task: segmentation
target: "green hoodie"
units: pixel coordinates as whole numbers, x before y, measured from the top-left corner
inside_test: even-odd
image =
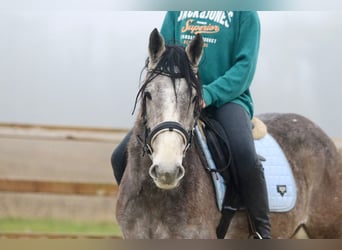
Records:
[[[252,118],[254,110],[252,98],[249,89],[255,72],[259,48],[260,32],[259,18],[256,12],[250,12],[244,11],[240,12],[224,11],[171,11],[166,14],[161,30],[162,35],[167,43],[176,43],[185,46],[189,43],[196,33],[201,33],[204,40],[204,52],[199,67],[199,73],[203,86],[203,96],[207,106],[211,106],[219,107],[228,102],[233,102],[243,106]]]

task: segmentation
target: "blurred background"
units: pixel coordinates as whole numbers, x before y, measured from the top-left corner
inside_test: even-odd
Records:
[[[147,46],[148,36],[154,27],[160,28],[165,12],[154,12],[72,11],[2,11],[0,18],[0,122],[11,123],[62,125],[113,128],[130,128],[133,121],[131,113],[139,83],[139,75],[147,55]],[[342,114],[340,97],[342,90],[340,69],[342,68],[342,37],[341,12],[279,11],[275,12],[259,12],[262,32],[259,60],[253,86],[254,99],[257,113],[270,112],[296,112],[307,116],[319,124],[330,136],[341,137],[342,119],[338,119]]]
[[[131,115],[139,83],[139,78],[147,53],[148,36],[154,27],[160,28],[165,12],[161,11],[102,11],[50,10],[9,10],[0,12],[0,233],[44,233],[121,236],[115,224],[115,199],[117,191],[110,164],[111,152],[132,125],[135,117]],[[267,112],[294,112],[306,116],[320,126],[340,147],[342,135],[342,112],[341,108],[342,76],[340,72],[342,68],[342,12],[324,11],[259,12],[261,24],[261,42],[257,69],[252,87],[256,114]]]

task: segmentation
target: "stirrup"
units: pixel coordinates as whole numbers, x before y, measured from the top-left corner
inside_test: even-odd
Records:
[[[248,211],[247,212],[247,217],[249,229],[250,234],[249,235],[248,239],[264,239],[259,232],[257,232],[255,225],[252,220],[250,215]]]
[[[253,232],[253,234],[250,234],[248,238],[251,239],[263,239],[263,237],[257,232]]]

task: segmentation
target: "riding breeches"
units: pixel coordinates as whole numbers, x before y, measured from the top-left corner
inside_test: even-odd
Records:
[[[252,133],[252,124],[246,110],[240,105],[232,103],[228,103],[219,108],[211,108],[208,110],[221,125],[225,131],[229,142],[232,156],[232,166],[235,170],[237,174],[238,187],[242,200],[248,211],[251,219],[254,224],[255,230],[264,238],[270,238],[269,208],[266,185],[263,168],[255,149],[254,141]]]

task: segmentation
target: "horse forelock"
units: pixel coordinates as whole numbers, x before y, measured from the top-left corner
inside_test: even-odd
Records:
[[[202,86],[197,74],[194,72],[190,62],[185,51],[185,47],[173,45],[167,45],[166,49],[159,59],[158,62],[154,68],[148,68],[149,62],[147,58],[145,65],[145,69],[147,69],[147,75],[145,80],[138,92],[136,98],[135,107],[139,99],[142,99],[144,102],[143,95],[149,84],[157,77],[161,75],[167,76],[171,79],[175,95],[177,101],[176,83],[176,79],[184,78],[187,85],[188,93],[190,102],[193,93],[191,89],[194,89],[197,95],[195,106],[195,111],[198,115],[200,111],[200,104],[202,100]],[[146,112],[142,112],[143,115]]]

